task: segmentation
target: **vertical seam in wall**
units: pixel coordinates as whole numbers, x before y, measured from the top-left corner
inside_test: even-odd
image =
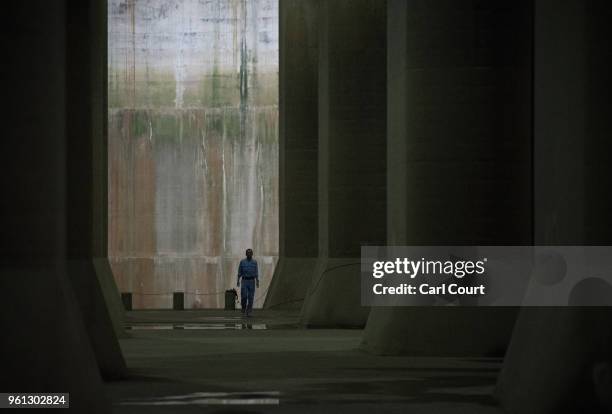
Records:
[[[279,257],[286,256],[286,248],[285,235],[286,227],[285,223],[286,219],[285,209],[286,207],[285,196],[287,191],[286,186],[285,173],[286,175],[285,160],[286,137],[285,112],[285,98],[284,94],[286,81],[284,68],[286,64],[285,60],[286,36],[283,35],[285,28],[283,22],[286,17],[285,15],[287,7],[283,5],[287,2],[279,0],[279,5],[278,9],[279,17],[278,21],[279,41],[279,46],[278,50],[279,56],[279,71],[278,80],[279,84],[278,91],[279,115],[279,132],[278,153],[279,159],[278,172],[279,198],[278,202],[279,222],[278,233],[279,253]]]
[[[318,54],[319,58],[318,65],[318,189],[317,193],[319,198],[318,202],[319,210],[319,215],[318,219],[319,227],[319,235],[318,240],[319,246],[319,255],[327,256],[329,252],[330,239],[329,230],[329,122],[329,44],[328,40],[329,22],[329,4],[326,0],[319,3],[319,28],[318,32],[319,36]]]
[[[530,171],[530,184],[531,210],[530,214],[531,220],[531,227],[530,244],[535,245],[536,244],[536,216],[535,177],[535,16],[536,10],[535,1],[532,0],[530,6],[531,13],[530,14],[530,93],[531,110],[530,111],[530,156],[531,160]]]

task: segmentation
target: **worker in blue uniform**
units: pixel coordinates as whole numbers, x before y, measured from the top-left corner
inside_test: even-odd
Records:
[[[253,257],[253,250],[249,248],[246,251],[246,258],[241,260],[239,265],[238,272],[237,286],[241,288],[241,311],[243,315],[250,317],[252,312],[254,297],[256,287],[259,288],[258,267],[257,261]]]

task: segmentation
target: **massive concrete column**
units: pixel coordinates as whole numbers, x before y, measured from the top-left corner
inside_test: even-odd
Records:
[[[531,1],[508,0],[492,2],[446,0],[422,1],[389,0],[388,5],[388,50],[387,54],[388,98],[388,167],[388,243],[399,245],[500,245],[530,244],[532,237],[531,136],[532,62]],[[363,347],[371,352],[387,354],[405,353],[419,355],[495,355],[503,352],[509,340],[516,315],[516,309],[486,308],[376,308],[371,311],[364,335]]]
[[[66,135],[66,240],[67,270],[102,374],[105,379],[119,379],[125,372],[125,366],[116,336],[123,334],[122,321],[122,308],[107,258],[108,206],[106,123],[107,112],[106,89],[106,22],[107,10],[105,0],[77,1],[69,2],[69,11],[67,15],[67,69],[66,108],[67,112]]]
[[[279,94],[279,260],[263,307],[275,309],[289,308],[300,309],[302,305],[315,268],[318,250],[318,196],[317,192],[318,152],[318,108],[317,91],[318,69],[318,0],[284,0],[279,3],[279,67],[280,86]]]
[[[319,252],[317,266],[302,312],[302,322],[308,326],[363,326],[369,310],[360,305],[360,245],[384,243],[386,237],[385,180],[386,155],[385,132],[386,107],[385,102],[386,66],[386,2],[378,0],[340,0],[319,2],[319,48],[318,117],[319,127],[318,168],[318,242]]]
[[[4,83],[3,92],[9,122],[3,125],[6,149],[1,151],[4,170],[2,186],[6,195],[1,203],[2,237],[0,248],[0,283],[4,304],[0,319],[3,334],[2,345],[2,390],[16,392],[70,392],[70,407],[79,412],[109,412],[110,406],[104,397],[100,374],[92,346],[92,337],[88,336],[80,310],[90,306],[92,314],[99,311],[90,297],[76,298],[71,280],[67,275],[67,256],[71,250],[71,214],[82,212],[87,206],[73,205],[75,188],[67,178],[67,173],[88,174],[88,168],[74,168],[69,146],[70,122],[79,116],[91,117],[88,92],[84,91],[78,102],[74,102],[72,78],[90,70],[73,59],[75,37],[85,35],[70,24],[72,10],[81,6],[71,1],[32,1],[7,4],[4,10],[8,18],[1,28],[5,63],[2,67]],[[92,286],[95,273],[82,275]],[[89,182],[77,190],[90,194]],[[117,345],[109,335],[106,343],[110,348]],[[90,142],[91,136],[84,132],[79,139]],[[84,50],[93,50],[87,43]],[[104,12],[103,5],[97,12]]]
[[[534,101],[535,243],[541,245],[609,245],[612,241],[611,221],[612,199],[610,193],[612,169],[607,157],[611,150],[610,137],[612,133],[612,106],[609,97],[612,92],[612,81],[609,75],[612,65],[612,58],[608,42],[612,34],[609,22],[612,17],[612,3],[602,0],[585,2],[578,0],[537,0],[535,4],[534,82],[535,88]],[[594,383],[596,365],[607,361],[607,370],[612,369],[612,311],[608,308],[525,308],[520,313],[499,379],[497,393],[505,409],[511,413],[599,412]]]

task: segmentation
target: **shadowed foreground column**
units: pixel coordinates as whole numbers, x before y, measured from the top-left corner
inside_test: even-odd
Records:
[[[459,0],[412,1],[390,0],[388,4],[388,64],[387,68],[388,90],[388,165],[388,245],[511,245],[530,244],[532,239],[531,144],[531,14],[531,1],[514,1],[478,2]],[[448,356],[457,355],[501,355],[508,344],[517,312],[514,308],[403,307],[399,308],[372,308],[364,334],[363,348],[374,353]]]
[[[386,157],[385,133],[386,129],[386,69],[386,2],[377,0],[339,0],[331,2],[320,2],[319,16],[319,64],[318,93],[319,126],[318,167],[318,238],[319,252],[317,265],[308,294],[302,309],[302,323],[308,326],[364,326],[369,309],[360,305],[360,246],[382,244],[386,237],[386,211],[385,207]]]
[[[72,224],[70,214],[84,214],[91,204],[73,203],[73,191],[91,195],[90,183],[75,187],[68,183],[67,170],[75,166],[69,159],[69,125],[74,116],[92,117],[86,91],[78,102],[74,102],[72,76],[87,75],[88,68],[70,60],[75,52],[74,36],[88,36],[71,25],[69,16],[74,7],[81,8],[75,2],[57,1],[32,1],[7,4],[5,11],[9,17],[3,25],[1,38],[7,52],[3,69],[8,122],[4,124],[5,144],[11,144],[8,149],[2,151],[4,171],[2,186],[12,197],[5,197],[1,205],[2,235],[0,254],[0,290],[4,296],[0,324],[3,334],[1,344],[2,372],[1,379],[3,392],[70,392],[70,408],[77,412],[99,413],[110,411],[110,405],[105,398],[100,374],[92,344],[94,337],[88,335],[81,310],[93,314],[106,310],[103,304],[93,306],[92,297],[77,298],[75,292],[84,293],[81,288],[74,289],[68,274],[67,257],[71,244],[68,227]],[[90,272],[79,275],[88,294],[100,290],[95,284],[95,274]],[[111,327],[100,333],[106,349],[118,349]],[[90,170],[78,168],[71,173],[88,175]],[[87,142],[92,138],[86,133],[79,138]],[[84,51],[92,50],[91,45],[82,45]],[[104,5],[97,10],[106,13]],[[79,152],[86,160],[89,154]]]
[[[612,125],[610,96],[612,92],[612,54],[608,43],[612,33],[612,3],[604,0],[585,1],[575,0],[538,0],[535,4],[534,103],[535,241],[540,245],[610,245],[612,241],[612,198],[610,193],[612,170],[609,160]],[[610,412],[612,407],[599,411],[597,389],[602,389],[609,397],[612,366],[612,308],[556,307],[552,308],[524,308],[519,316],[499,379],[497,394],[505,410],[510,413],[545,414],[563,412]]]

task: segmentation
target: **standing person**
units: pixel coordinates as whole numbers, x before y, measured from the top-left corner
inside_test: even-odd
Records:
[[[246,312],[246,316],[250,317],[252,313],[255,289],[259,287],[258,270],[258,266],[256,260],[253,259],[253,250],[249,248],[246,251],[246,259],[242,259],[239,264],[238,273],[237,286],[241,288],[241,311],[244,316]],[[242,287],[240,280],[242,277]]]

